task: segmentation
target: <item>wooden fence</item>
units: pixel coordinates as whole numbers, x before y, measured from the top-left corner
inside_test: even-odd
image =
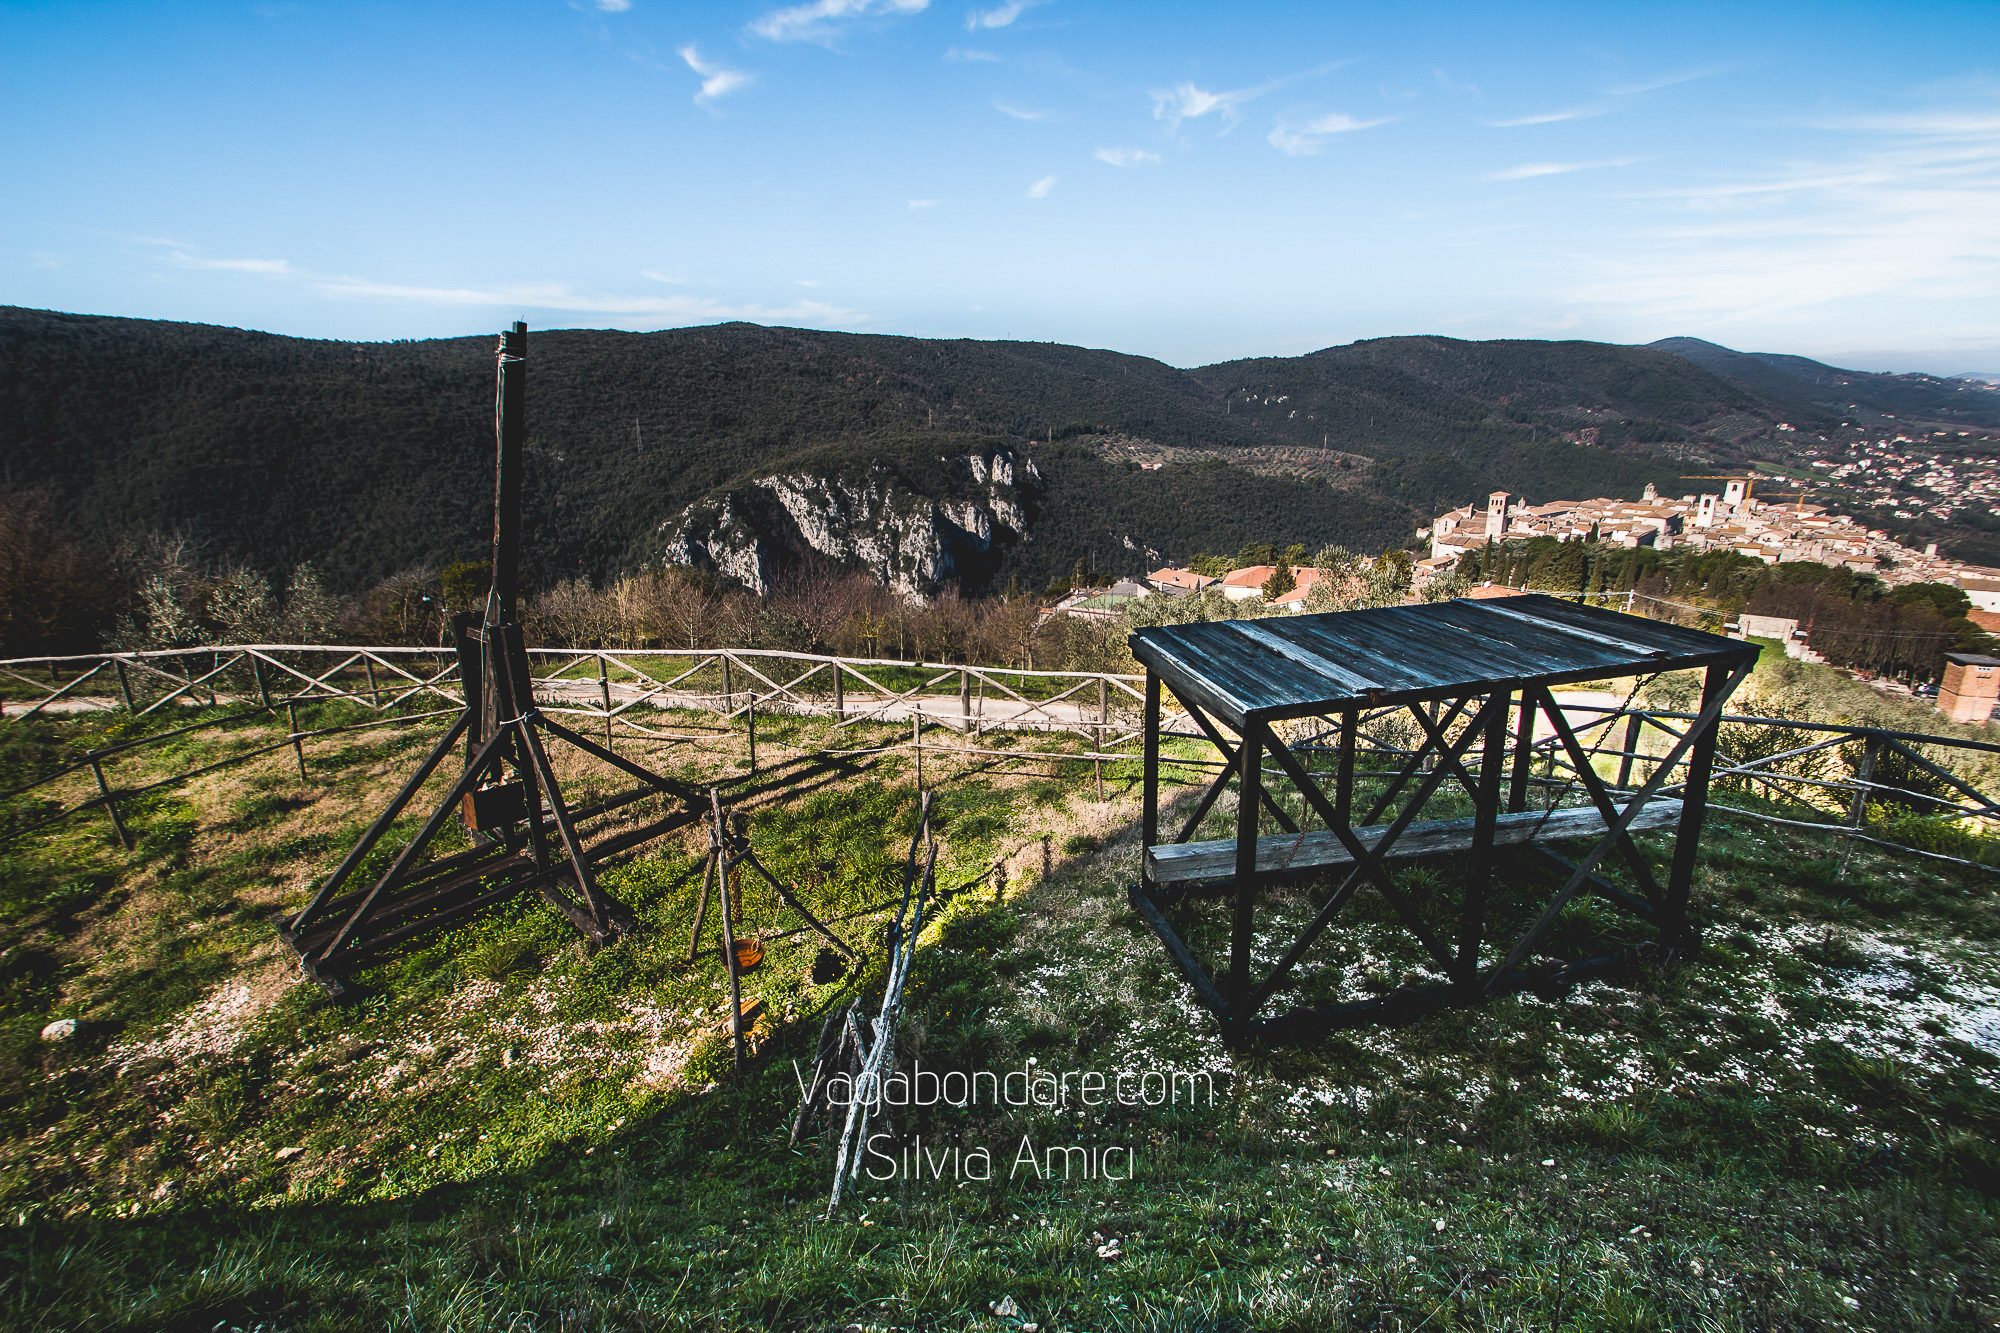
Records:
[[[827,757],[911,751],[923,784],[925,755],[995,762],[1089,761],[1102,799],[1105,766],[1138,761],[1144,676],[832,657],[772,650],[720,649],[612,650],[529,649],[537,706],[602,724],[607,738],[698,745],[741,728],[756,771],[758,715],[827,718],[836,737],[866,725],[908,727],[908,733],[885,741],[879,729],[844,746],[823,734],[814,745],[781,747]],[[0,661],[0,718],[12,721],[65,712],[112,711],[137,719],[189,704],[228,710],[195,723],[88,749],[0,796],[1,804],[87,768],[97,795],[0,825],[0,841],[12,840],[102,805],[119,839],[130,844],[117,804],[289,746],[305,779],[305,741],[335,734],[415,724],[453,714],[462,706],[456,653],[442,649],[308,645],[227,646]],[[1985,836],[2000,808],[1986,792],[2000,786],[2000,745],[1893,730],[1727,715],[1714,779],[1721,788],[1761,796],[1761,810],[1711,800],[1718,813],[1833,834],[1847,847],[1872,842],[1934,859],[1985,866],[1986,855],[1953,855]],[[1618,790],[1634,790],[1658,759],[1648,742],[1669,746],[1692,715],[1630,706],[1563,704],[1593,763]],[[282,738],[143,785],[120,786],[106,770],[114,760],[175,739],[282,712],[289,723]],[[1928,814],[1939,846],[1915,846],[1870,832],[1869,807],[1884,804]],[[1575,769],[1553,736],[1537,740],[1541,771],[1533,780],[1553,806],[1577,790]],[[1363,713],[1361,752],[1385,761],[1411,753],[1397,730],[1403,707]],[[1213,771],[1221,762],[1201,755],[1212,742],[1183,715],[1168,713],[1162,734],[1184,742],[1176,768]],[[381,714],[380,719],[309,729],[300,727],[299,707],[336,699]],[[1080,748],[1022,748],[984,743],[989,732],[1076,735]],[[685,719],[688,712],[709,714],[718,725],[705,730]],[[1305,750],[1333,750],[1301,735]]]

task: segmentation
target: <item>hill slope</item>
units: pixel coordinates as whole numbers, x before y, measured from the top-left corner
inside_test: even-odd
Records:
[[[1651,342],[1648,347],[1667,352],[1773,399],[1810,407],[1815,413],[1846,417],[1856,411],[1963,426],[2000,427],[2000,394],[1964,376],[1949,378],[1920,374],[1889,374],[1841,369],[1805,357],[1771,353],[1744,353],[1696,338],[1678,337]]]
[[[1386,339],[1289,359],[1261,359],[1183,370],[1137,356],[1051,344],[931,340],[731,325],[654,332],[560,331],[532,335],[525,575],[538,582],[576,572],[598,577],[656,555],[661,526],[688,507],[752,485],[804,451],[834,450],[863,466],[936,432],[987,439],[1041,465],[1026,538],[978,565],[978,578],[1039,582],[1095,550],[1108,572],[1129,572],[1155,551],[1232,550],[1251,539],[1378,548],[1401,541],[1418,518],[1494,486],[1541,495],[1587,490],[1628,494],[1680,470],[1651,453],[1653,441],[1722,438],[1745,423],[1764,428],[1773,413],[1755,394],[1657,351],[1595,344]],[[342,586],[358,586],[408,564],[479,554],[489,525],[491,337],[374,344],[296,339],[226,328],[0,309],[0,459],[9,485],[47,487],[82,529],[107,539],[139,528],[175,527],[222,553],[277,570],[312,559]],[[1117,435],[1192,454],[1153,472],[1116,460],[1088,442]],[[1277,444],[1309,451],[1330,443],[1366,459],[1341,471],[1313,462],[1246,468]]]

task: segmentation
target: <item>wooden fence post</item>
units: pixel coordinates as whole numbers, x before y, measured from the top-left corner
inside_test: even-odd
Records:
[[[1097,756],[1094,760],[1097,799],[1100,804],[1105,800],[1102,769],[1103,763],[1102,758],[1105,729],[1108,722],[1108,683],[1100,676],[1097,682],[1098,708],[1098,725],[1095,730],[1094,746]]]
[[[732,710],[733,696],[729,658],[725,654],[721,659],[721,668],[723,703],[720,711],[726,716]]]
[[[129,852],[133,844],[119,814],[103,771],[99,756],[93,751],[88,757],[91,768],[105,802],[105,806],[115,833],[122,847]]]
[[[1857,780],[1858,786],[1850,806],[1849,833],[1838,873],[1844,876],[1854,851],[1855,835],[1863,823],[1869,798],[1872,792],[1871,785],[1883,742],[1879,735],[1869,734],[1865,739],[1863,757]]]
[[[737,869],[724,846],[725,850],[719,854],[723,882],[719,892],[722,920],[723,948],[729,984],[729,1027],[732,1043],[733,1067],[740,1072],[743,1063],[744,1049],[740,984],[732,903],[733,889]]]
[[[604,656],[601,652],[597,657],[597,663],[599,667],[599,678],[600,694],[605,715],[605,732],[607,749],[612,745],[612,703],[609,689],[608,674]]]
[[[961,670],[958,695],[961,715],[961,733],[968,733],[972,730],[971,717],[971,679],[969,670]]]
[[[267,711],[272,711],[272,704],[261,660],[254,653],[250,657],[253,677],[259,696],[262,708]]]
[[[371,698],[371,705],[379,710],[381,705],[380,694],[371,659],[364,656],[364,668]]]
[[[922,793],[924,788],[923,759],[921,736],[921,723],[922,715],[920,701],[913,704],[912,722],[913,726],[913,745],[915,752],[917,792]]]
[[[842,722],[846,720],[844,701],[844,672],[841,662],[836,660],[834,664],[833,703],[834,712],[837,721]]]
[[[1635,713],[1628,719],[1616,785],[1621,789],[1628,789],[1632,773],[1635,755],[1642,732],[1643,717]]]
[[[298,721],[296,699],[286,699],[290,738],[294,748],[300,778],[302,782],[308,781]]]
[[[748,771],[753,774],[757,771],[756,737],[756,718],[755,707],[757,700],[756,692],[749,693],[746,711],[748,746]]]
[[[113,658],[119,683],[120,691],[124,706],[128,714],[135,712],[134,704],[126,665],[122,658]]]

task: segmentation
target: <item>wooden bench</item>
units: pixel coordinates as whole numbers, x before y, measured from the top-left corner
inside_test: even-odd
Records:
[[[1234,878],[1238,848],[1234,839],[1157,845],[1146,851],[1146,878],[1161,886]],[[1531,811],[1498,815],[1493,839],[1496,846],[1562,839],[1601,837],[1609,827],[1595,807],[1565,807],[1550,813]],[[1257,868],[1260,873],[1281,873],[1352,864],[1353,857],[1332,831],[1310,830],[1304,833],[1263,836],[1258,839]],[[1471,818],[1412,822],[1391,846],[1390,859],[1412,858],[1468,850],[1472,846],[1475,820]],[[1681,801],[1663,797],[1651,799],[1627,826],[1628,833],[1674,826],[1681,816]],[[1352,830],[1361,846],[1372,850],[1388,830],[1387,825]]]

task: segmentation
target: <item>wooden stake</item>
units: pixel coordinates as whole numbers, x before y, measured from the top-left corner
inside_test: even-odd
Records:
[[[923,762],[923,754],[921,740],[921,716],[920,705],[915,705],[912,717],[913,727],[913,745],[915,750],[916,782],[919,793],[922,793],[924,785]]]
[[[371,698],[371,706],[379,709],[381,705],[380,694],[373,668],[372,659],[364,657],[364,667]]]
[[[126,665],[122,659],[114,659],[122,700],[128,714],[135,712]]]
[[[757,768],[756,743],[756,716],[755,711],[756,695],[753,690],[749,695],[746,713],[748,748],[748,771],[754,775]]]
[[[289,725],[290,738],[294,747],[300,779],[304,783],[307,779],[307,775],[299,727],[295,700],[288,699],[286,703]]]
[[[734,1068],[740,1072],[744,1057],[740,985],[731,897],[736,870],[725,846],[718,854],[721,859],[725,883],[719,895],[722,915],[723,950],[729,984],[729,1026],[732,1042]],[[721,817],[718,805],[715,814],[719,834]]]
[[[699,940],[709,901],[712,880],[715,876],[717,851],[711,838],[712,845],[704,867],[701,889],[691,930],[689,960],[691,964],[699,957]]]
[[[104,800],[106,809],[116,835],[121,845],[128,851],[132,849],[133,843],[122,821],[106,779],[98,756],[94,752],[89,755],[89,762]]]

